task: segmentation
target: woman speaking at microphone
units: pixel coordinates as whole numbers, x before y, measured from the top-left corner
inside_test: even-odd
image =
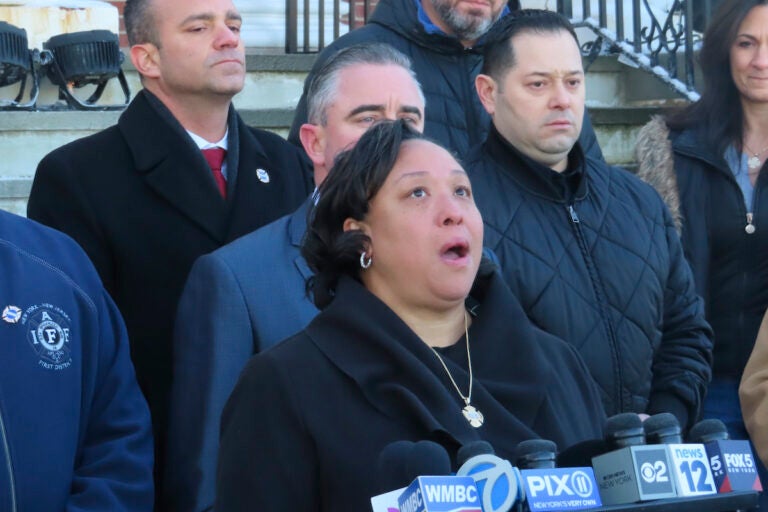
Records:
[[[375,467],[384,446],[399,440],[431,440],[442,444],[453,458],[460,445],[482,439],[491,443],[500,457],[511,458],[519,441],[540,437],[553,440],[561,447],[601,436],[604,416],[599,395],[582,361],[568,344],[535,328],[489,262],[481,261],[483,225],[465,171],[445,149],[421,137],[402,121],[382,123],[371,128],[352,149],[342,154],[320,189],[319,201],[309,224],[302,253],[315,274],[309,286],[320,313],[306,329],[269,350],[251,358],[223,413],[216,510],[370,511],[370,497],[378,492]]]

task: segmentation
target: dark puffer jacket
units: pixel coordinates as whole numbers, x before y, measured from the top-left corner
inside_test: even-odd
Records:
[[[753,198],[752,225],[755,229],[752,233],[747,233],[747,211],[741,190],[723,157],[714,152],[715,145],[707,140],[703,127],[670,132],[663,119],[657,117],[647,124],[639,134],[636,154],[639,163],[638,174],[658,189],[669,206],[677,212],[685,254],[693,270],[698,293],[704,298],[707,318],[715,334],[713,373],[715,377],[739,379],[752,349],[764,313],[768,305],[768,179],[764,170],[758,177]]]
[[[305,82],[304,92],[298,104],[288,140],[300,147],[299,127],[307,121],[306,96],[307,87],[317,71],[328,57],[342,49],[356,44],[372,42],[387,43],[409,57],[426,99],[425,118],[425,134],[463,157],[467,154],[470,148],[485,140],[490,121],[476,93],[474,82],[482,67],[482,40],[472,48],[465,48],[456,37],[427,33],[417,16],[417,9],[414,0],[380,0],[367,25],[350,32],[335,41],[319,54]],[[599,159],[603,159],[589,116],[585,113],[581,142],[585,151]]]
[[[485,144],[473,151],[467,164],[477,203],[484,220],[486,246],[495,251],[501,263],[502,274],[533,321],[543,329],[572,343],[580,352],[600,389],[607,413],[632,412],[644,413],[673,412],[685,427],[697,420],[703,395],[711,374],[711,331],[704,318],[702,302],[695,292],[693,279],[671,217],[661,198],[651,187],[625,171],[590,158],[584,158],[578,144],[571,152],[570,168],[579,171],[572,195],[557,189],[549,175],[555,173],[518,153],[493,130]]]

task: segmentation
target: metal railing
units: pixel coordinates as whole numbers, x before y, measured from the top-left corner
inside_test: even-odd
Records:
[[[311,53],[320,51],[331,42],[339,37],[342,33],[365,24],[373,10],[377,0],[286,0],[286,28],[285,49],[286,53]]]
[[[583,44],[582,50],[586,58],[587,68],[599,55],[616,54],[623,62],[648,71],[682,95],[693,101],[699,98],[695,90],[694,53],[715,6],[720,0],[677,0],[668,2],[661,8],[649,0],[557,0],[557,11],[571,19],[575,26],[588,28],[594,35],[594,39]],[[307,53],[319,51],[342,33],[365,23],[378,0],[322,0],[286,0],[286,53]]]
[[[718,0],[675,0],[663,9],[652,6],[650,0],[591,0],[574,1],[568,0],[557,0],[558,11],[571,19],[576,27],[586,27],[594,33],[595,39],[584,44],[582,50],[587,58],[587,67],[601,54],[618,54],[622,61],[651,73],[682,95],[694,102],[699,96],[695,89],[695,70],[694,53],[701,41],[701,35],[708,23],[713,9]]]

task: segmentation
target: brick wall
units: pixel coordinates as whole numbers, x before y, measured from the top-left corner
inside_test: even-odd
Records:
[[[124,48],[128,46],[128,43],[123,20],[123,12],[125,0],[110,0],[109,3],[117,7],[119,12],[120,20],[120,30],[119,34],[120,40],[120,46]]]

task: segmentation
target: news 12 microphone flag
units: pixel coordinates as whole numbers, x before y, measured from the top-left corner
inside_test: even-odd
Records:
[[[481,505],[478,491],[474,481],[471,477],[451,476],[419,476],[406,489],[398,500],[399,512],[483,512]]]
[[[686,444],[669,444],[665,445],[668,451],[671,473],[674,479],[675,486],[679,497],[688,497],[708,495],[717,493],[714,480],[709,464],[706,451],[703,444],[688,443]]]

